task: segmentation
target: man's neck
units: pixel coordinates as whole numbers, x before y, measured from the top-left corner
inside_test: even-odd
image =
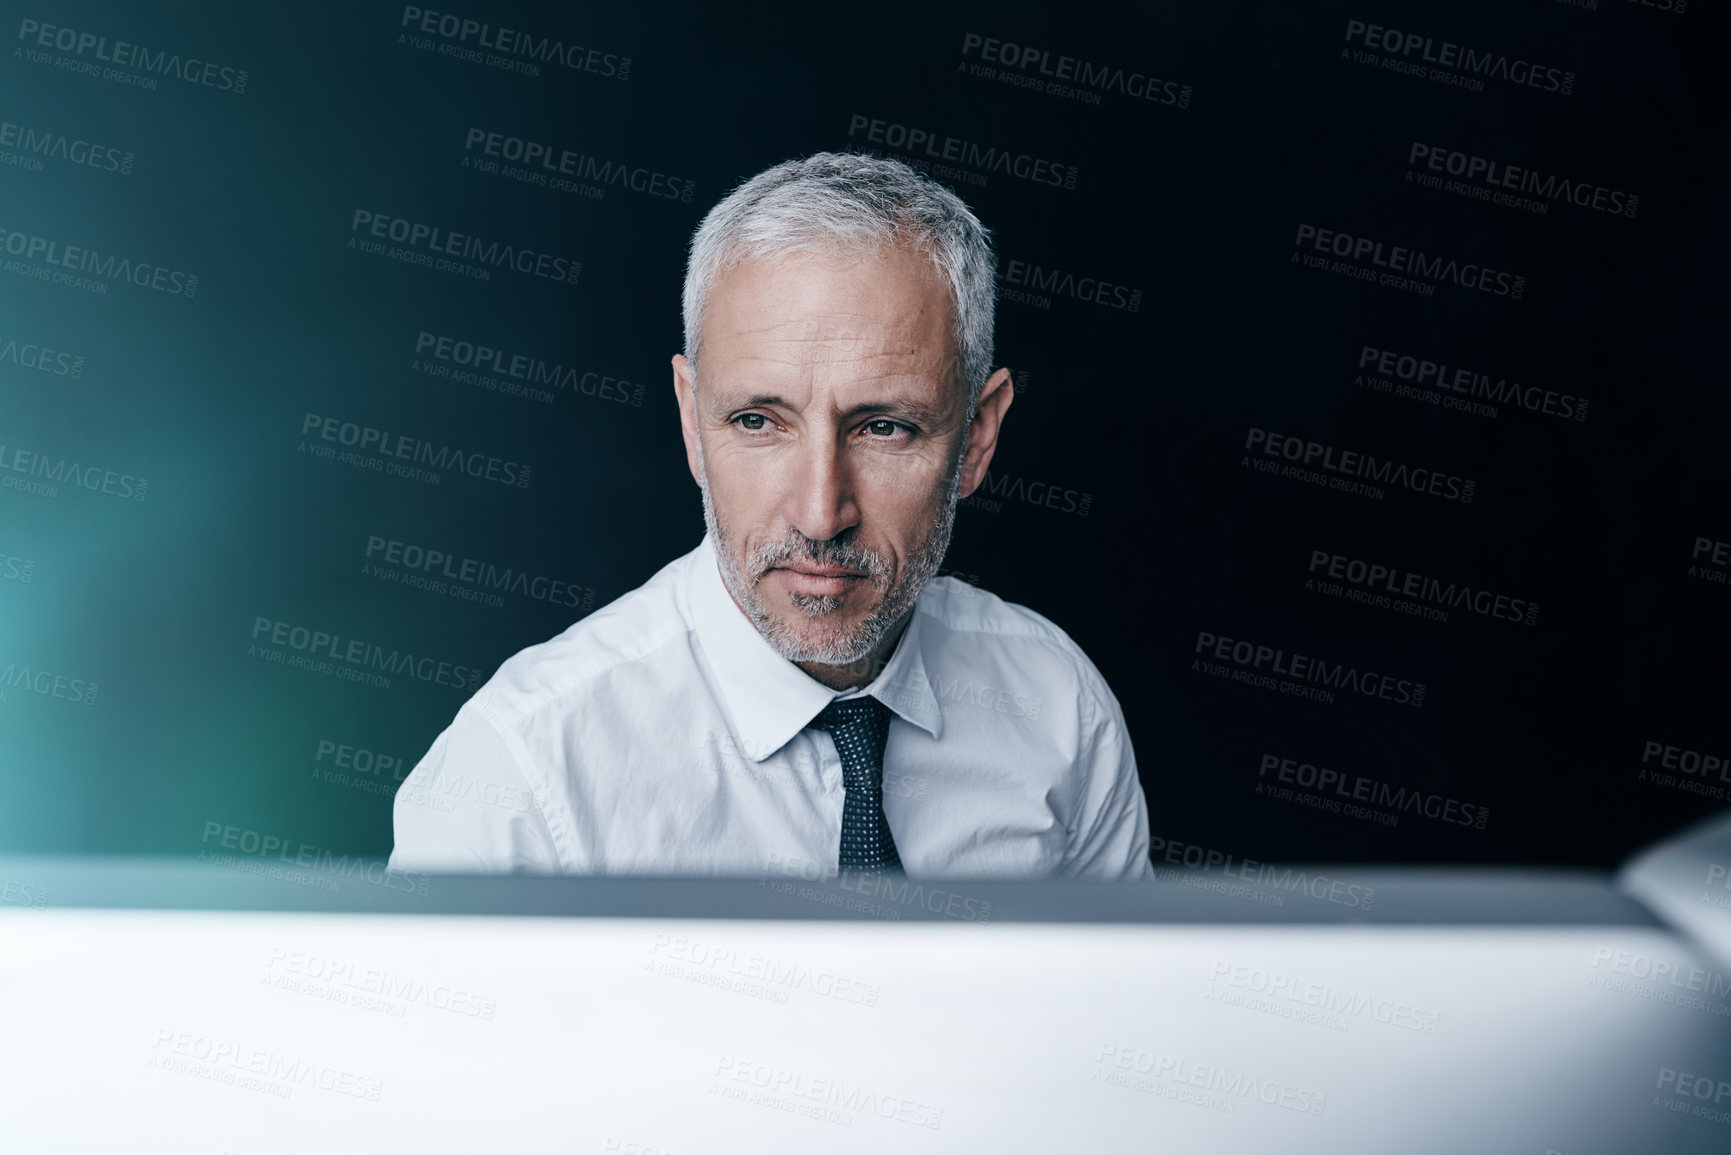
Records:
[[[798,662],[794,663],[809,676],[832,689],[846,690],[870,684],[882,671],[890,661],[911,617],[911,613],[904,616],[871,653],[852,663],[840,665],[831,665],[815,662]]]

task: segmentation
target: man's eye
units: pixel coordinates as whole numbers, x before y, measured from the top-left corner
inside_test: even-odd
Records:
[[[884,437],[895,436],[897,429],[911,429],[911,427],[905,426],[901,423],[887,419],[879,419],[868,423],[866,427],[878,435]]]
[[[767,422],[767,418],[764,414],[752,413],[745,413],[735,418],[733,422]],[[743,427],[748,431],[761,431],[765,426],[760,424],[756,425],[749,424]]]

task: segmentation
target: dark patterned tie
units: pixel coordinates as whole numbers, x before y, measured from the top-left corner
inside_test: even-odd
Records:
[[[871,870],[901,870],[901,864],[882,806],[883,757],[892,711],[873,696],[858,698],[832,701],[806,727],[830,732],[841,760],[845,790],[840,843],[839,864],[842,869]]]

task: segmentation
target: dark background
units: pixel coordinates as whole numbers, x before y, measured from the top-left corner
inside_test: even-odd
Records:
[[[1253,4],[857,6],[421,5],[593,50],[531,76],[437,52],[463,43],[405,26],[403,5],[335,2],[268,8],[44,2],[0,9],[10,46],[0,65],[0,361],[0,718],[0,851],[196,853],[212,821],[342,853],[389,853],[391,793],[466,698],[505,658],[636,587],[702,536],[700,498],[685,468],[671,383],[686,242],[704,212],[740,180],[784,158],[856,146],[913,157],[850,128],[864,116],[1075,169],[1073,189],[963,163],[945,178],[994,231],[1000,255],[1060,279],[1039,301],[1000,301],[997,355],[1018,386],[987,486],[962,506],[946,569],[1057,621],[1101,667],[1127,714],[1157,837],[1257,859],[1608,864],[1726,802],[1731,772],[1665,770],[1649,744],[1729,756],[1726,574],[1693,553],[1731,538],[1725,491],[1726,37],[1710,6],[1559,2]],[[1425,685],[1420,708],[1343,692],[1327,704],[1213,676],[1193,664],[1203,631]],[[484,281],[351,248],[357,209],[581,261],[575,285],[493,267]],[[1470,504],[1396,486],[1374,499],[1255,470],[1244,448],[1256,428],[1474,481]],[[1455,607],[1439,622],[1305,588],[1317,550],[1538,604],[1532,625]],[[1294,239],[1306,224],[1524,277],[1519,299],[1433,279],[1429,295],[1304,266]],[[1379,391],[1356,378],[1367,345],[1586,400],[1584,421],[1502,402],[1491,417]],[[532,467],[527,488],[448,471],[433,485],[310,454],[309,413]],[[1544,197],[1542,213],[1407,181],[1415,142],[1638,197],[1633,216]],[[1572,74],[1567,95],[1489,75],[1476,91],[1353,57],[1352,20]],[[1271,755],[1472,807],[1483,829],[1404,809],[1391,824],[1257,791]],[[564,148],[692,192],[689,202],[590,179],[600,198],[464,167],[471,129]],[[462,666],[454,685],[393,673],[388,689],[270,661],[260,618]],[[374,537],[573,586],[568,604],[507,589],[490,605],[377,575]],[[545,402],[421,371],[419,333],[490,346],[574,370]],[[190,295],[85,271],[83,286],[40,279],[64,268],[16,247],[33,238],[197,276]],[[27,20],[219,66],[212,84],[39,45]],[[1108,72],[1078,97],[1016,84],[1064,55]],[[1047,54],[984,76],[974,34]],[[1093,301],[1063,287],[1103,282],[1137,292]],[[121,496],[79,486],[91,472],[130,479]]]

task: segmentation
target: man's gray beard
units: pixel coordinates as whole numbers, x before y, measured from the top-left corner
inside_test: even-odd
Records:
[[[951,537],[960,487],[962,456],[959,452],[943,484],[945,491],[939,513],[923,545],[913,554],[896,584],[884,593],[890,563],[872,550],[802,541],[798,545],[761,547],[745,560],[753,576],[749,578],[738,570],[729,539],[721,530],[708,485],[706,464],[700,439],[699,450],[702,502],[706,527],[714,543],[724,584],[762,637],[782,657],[791,662],[813,662],[829,665],[852,665],[869,656],[909,610],[942,563]],[[755,595],[756,582],[772,568],[797,559],[864,572],[882,596],[878,606],[852,627],[840,627],[826,639],[808,642],[767,611]],[[812,595],[792,592],[789,599],[813,621],[838,610],[844,595]],[[965,447],[968,433],[964,430],[961,444]]]

